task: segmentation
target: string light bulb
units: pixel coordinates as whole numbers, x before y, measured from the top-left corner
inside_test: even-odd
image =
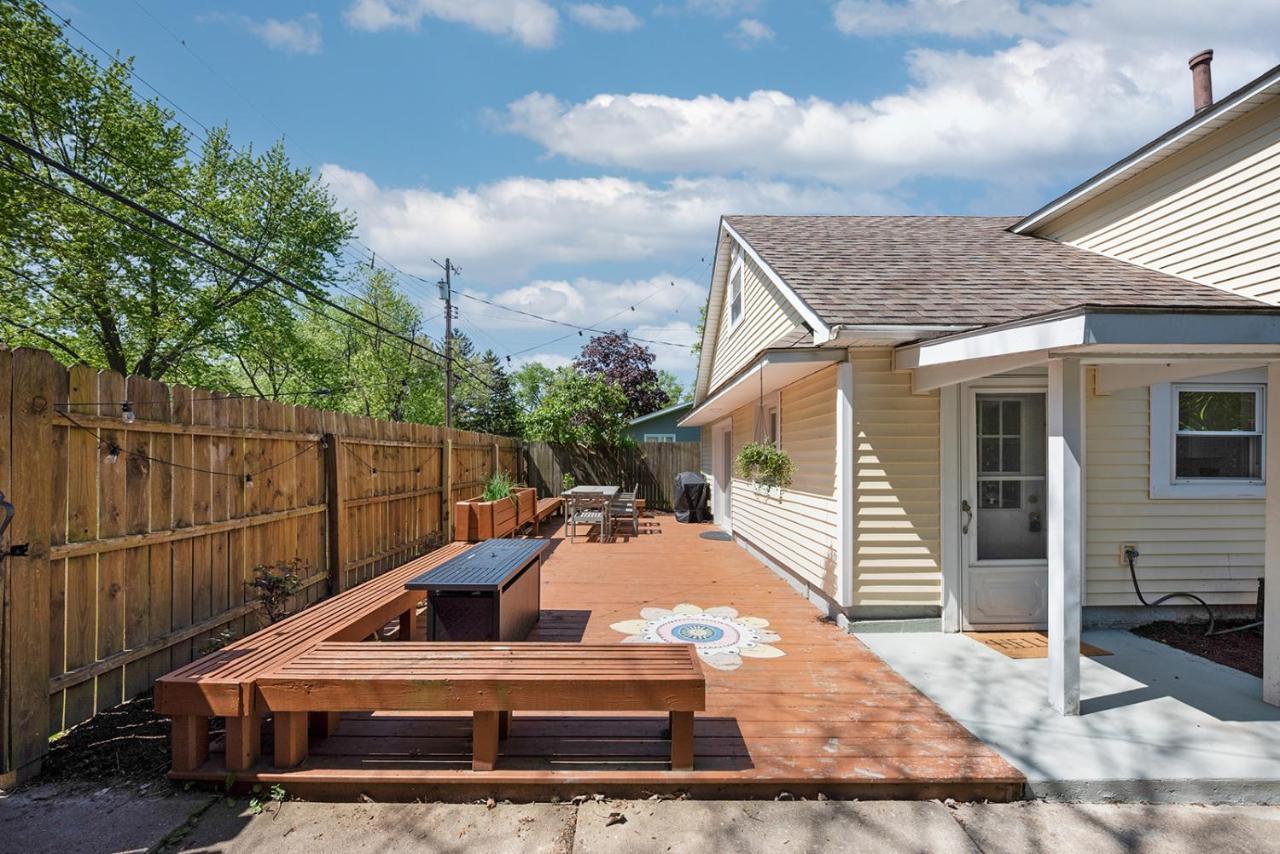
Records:
[[[105,462],[109,464],[114,464],[118,461],[120,453],[120,448],[114,444],[109,445],[107,453],[104,458]]]
[[[370,470],[372,471],[372,475],[376,476],[380,473],[379,472],[378,468],[374,467]]]
[[[250,488],[254,486],[254,482],[252,474],[245,474],[244,479],[244,484],[246,488]]]
[[[136,415],[130,402],[126,401],[122,405],[122,419],[125,424],[133,424],[136,420]]]

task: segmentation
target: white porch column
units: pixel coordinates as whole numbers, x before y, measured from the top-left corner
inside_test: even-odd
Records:
[[[854,421],[853,364],[846,361],[837,365],[836,401],[836,505],[838,509],[837,574],[836,600],[843,608],[850,608],[854,605],[853,580],[855,513],[855,460],[857,449]]]
[[[1049,359],[1048,368],[1048,497],[1047,504],[1049,685],[1048,698],[1053,708],[1064,715],[1079,715],[1081,618],[1085,520],[1084,491],[1084,389],[1083,370],[1079,359]]]
[[[1263,698],[1265,702],[1280,706],[1280,361],[1270,361],[1267,367],[1266,419],[1264,424],[1266,473],[1264,571],[1265,585],[1263,663]]]

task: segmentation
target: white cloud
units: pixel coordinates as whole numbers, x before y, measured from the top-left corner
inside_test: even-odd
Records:
[[[632,329],[639,325],[654,326],[675,322],[682,316],[697,317],[698,308],[705,301],[706,283],[667,274],[660,274],[646,279],[615,282],[583,277],[572,280],[537,280],[493,294],[464,290],[500,305],[559,321],[605,329]],[[491,307],[485,307],[486,324],[492,328],[516,329],[525,327],[527,318]],[[464,298],[462,304],[464,312],[476,303]]]
[[[742,49],[749,49],[763,42],[772,40],[775,35],[774,31],[761,21],[751,18],[744,18],[729,32],[729,38]]]
[[[834,24],[841,31],[852,35],[873,36],[911,32],[921,32],[958,37],[1035,35],[1044,31],[1045,24],[1024,10],[1024,4],[1018,0],[910,0],[892,3],[881,0],[842,0],[833,7]]]
[[[641,19],[627,7],[622,5],[607,5],[591,3],[569,5],[567,9],[569,16],[579,23],[590,28],[607,32],[622,32],[635,30],[642,25]]]
[[[545,48],[554,44],[559,22],[559,12],[544,0],[355,0],[343,15],[349,25],[361,30],[380,31],[395,28],[415,29],[423,18],[431,17],[450,22],[463,24],[488,33],[511,37],[528,47]]]
[[[939,177],[1034,189],[1049,182],[1084,176],[1128,148],[1144,142],[1191,114],[1191,97],[1186,58],[1208,44],[1216,47],[1215,86],[1219,96],[1280,61],[1280,4],[1270,0],[1242,0],[1220,8],[1187,0],[1107,0],[1070,4],[948,3],[943,0],[913,0],[905,5],[842,3],[844,19],[885,30],[994,36],[1006,33],[1023,37],[983,52],[918,48],[906,56],[910,85],[873,100],[843,102],[766,90],[735,98],[712,94],[686,98],[651,93],[603,94],[572,104],[536,92],[509,105],[504,119],[508,129],[537,141],[550,153],[601,166],[685,173],[765,175],[884,190],[918,178]]]
[[[317,54],[322,51],[321,17],[314,13],[307,13],[297,18],[285,20],[270,18],[260,21],[244,18],[243,23],[246,28],[272,48],[290,53]]]
[[[559,353],[544,352],[528,354],[512,355],[510,363],[505,366],[512,371],[532,363],[540,363],[553,370],[562,367],[567,367],[573,364],[573,358]]]
[[[773,181],[746,181],[721,178],[678,179],[652,184],[615,176],[551,180],[517,177],[448,192],[427,188],[383,188],[364,173],[329,164],[320,171],[341,205],[357,213],[362,240],[393,263],[424,275],[435,275],[431,255],[449,251],[477,281],[510,282],[540,264],[638,260],[707,250],[720,215],[727,213],[881,213],[901,209],[885,196]]]

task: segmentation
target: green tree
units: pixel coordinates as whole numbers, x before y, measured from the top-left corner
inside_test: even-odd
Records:
[[[517,436],[521,434],[520,410],[510,377],[503,368],[498,356],[491,350],[487,350],[469,369],[475,376],[465,376],[462,386],[466,393],[459,402],[456,413],[456,424],[463,429],[509,436]]]
[[[686,394],[691,394],[691,390],[686,390],[674,373],[661,369],[658,373],[658,386],[667,396],[669,400],[669,405],[681,402],[685,399]]]
[[[618,386],[600,377],[583,375],[568,369],[561,369],[546,388],[539,406],[525,418],[528,438],[551,442],[599,447],[623,446],[634,443],[626,431],[629,421],[627,414],[628,399]]]
[[[238,368],[226,346],[263,319],[278,325],[290,315],[283,287],[268,276],[87,187],[35,157],[5,147],[0,174],[0,311],[9,343],[51,347],[60,357],[151,378],[212,384],[225,382]],[[337,254],[354,225],[309,170],[293,168],[280,143],[258,155],[250,149],[234,150],[225,129],[213,129],[192,157],[188,133],[157,102],[139,100],[129,85],[130,60],[113,62],[103,69],[59,40],[60,29],[35,2],[0,3],[0,129],[46,157],[84,174],[260,265],[304,285],[321,288],[335,278]]]
[[[546,389],[554,379],[556,371],[539,362],[529,362],[512,373],[511,378],[518,405],[524,412],[531,412],[539,406]]]

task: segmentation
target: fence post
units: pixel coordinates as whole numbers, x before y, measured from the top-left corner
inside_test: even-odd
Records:
[[[441,460],[441,483],[442,487],[441,498],[441,519],[443,531],[443,542],[448,543],[453,541],[454,527],[453,517],[454,511],[452,498],[453,446],[452,438],[446,437],[443,441]]]
[[[4,763],[5,783],[27,779],[38,773],[48,745],[50,710],[50,577],[49,544],[52,525],[53,501],[50,455],[54,406],[55,371],[63,370],[48,353],[23,348],[12,352],[11,414],[9,443],[11,472],[8,499],[16,509],[9,533],[9,544],[26,547],[26,555],[9,555],[2,565],[5,585],[5,660],[3,664],[7,708],[7,752]]]
[[[324,464],[326,491],[326,516],[328,587],[331,596],[342,592],[343,586],[345,542],[344,519],[342,504],[342,491],[345,469],[340,451],[341,438],[330,432],[324,436]]]

